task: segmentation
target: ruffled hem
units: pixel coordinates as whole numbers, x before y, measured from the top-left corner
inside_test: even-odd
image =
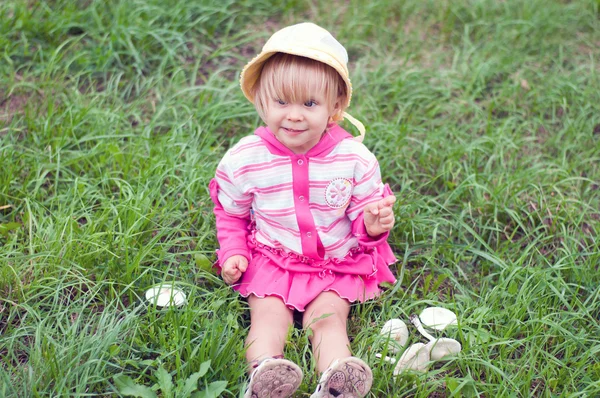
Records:
[[[253,293],[256,297],[277,296],[289,307],[301,311],[322,292],[332,291],[350,302],[363,302],[377,297],[381,292],[379,285],[383,283],[395,283],[396,279],[388,266],[396,261],[386,241],[381,254],[379,250],[372,248],[365,249],[359,248],[354,253],[336,261],[310,265],[293,255],[262,245],[251,245],[251,259],[247,269],[238,283],[232,287],[246,298]]]
[[[286,297],[280,294],[276,293],[268,293],[261,295],[255,292],[250,291],[245,294],[240,291],[234,287],[234,290],[237,290],[242,296],[246,298],[252,294],[260,298],[271,296],[275,296],[280,298],[288,308],[301,312],[305,312],[305,307],[309,302],[301,306],[297,303],[288,302]],[[368,300],[376,298],[380,295],[381,292],[378,288],[378,292],[371,297],[368,297],[361,300],[359,299],[352,299],[351,297],[347,297],[338,291],[332,288],[324,290],[320,293],[331,291],[337,294],[341,298],[351,303],[358,301],[362,303]]]

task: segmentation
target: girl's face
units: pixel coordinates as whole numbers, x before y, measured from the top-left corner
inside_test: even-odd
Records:
[[[268,127],[280,142],[296,154],[304,154],[318,143],[327,126],[330,116],[334,113],[336,108],[332,110],[326,100],[325,96],[316,94],[303,102],[289,103],[279,98],[272,98],[268,104],[264,120]]]

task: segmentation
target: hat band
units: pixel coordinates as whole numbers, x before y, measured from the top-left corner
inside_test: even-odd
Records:
[[[353,139],[359,142],[363,142],[366,133],[365,129],[364,124],[349,114],[345,112],[343,112],[342,117],[346,119],[352,123],[357,129],[359,131],[360,135],[356,137]]]

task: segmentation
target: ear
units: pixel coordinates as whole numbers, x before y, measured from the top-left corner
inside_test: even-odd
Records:
[[[336,100],[336,102],[334,106],[334,113],[338,112],[341,108],[341,97],[338,96]]]
[[[332,119],[335,115],[340,113],[341,107],[341,97],[338,97],[333,108],[330,113],[330,119]]]

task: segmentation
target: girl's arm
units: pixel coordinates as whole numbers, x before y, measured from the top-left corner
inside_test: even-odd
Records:
[[[209,186],[211,195],[214,205],[213,211],[216,219],[216,229],[219,246],[217,253],[220,266],[230,257],[234,255],[241,255],[249,259],[249,251],[247,245],[247,238],[249,234],[250,217],[249,212],[247,217],[233,215],[228,213],[224,208],[219,199],[219,187],[217,179],[212,179]]]
[[[252,197],[241,192],[234,183],[232,175],[222,161],[218,166],[215,178],[211,180],[209,187],[211,198],[214,203],[214,212],[216,220],[217,237],[219,244],[219,249],[217,253],[219,264],[223,265],[228,258],[235,255],[240,255],[250,259],[249,250],[247,244],[247,239],[250,233],[249,228],[251,221],[250,214],[250,210],[252,202]]]

